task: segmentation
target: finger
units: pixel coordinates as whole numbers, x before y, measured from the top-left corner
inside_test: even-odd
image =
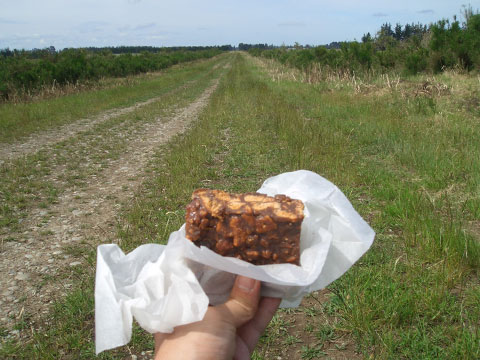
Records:
[[[165,333],[155,333],[154,336],[154,341],[155,347],[154,345],[155,351],[154,353],[156,354],[162,343],[169,334]]]
[[[251,354],[252,353],[259,339],[263,333],[268,324],[273,317],[282,299],[278,298],[265,297],[261,299],[259,304],[258,309],[253,319],[248,322],[238,329],[237,334],[243,341],[248,348]]]
[[[235,353],[233,359],[234,360],[247,360],[251,359],[251,353],[252,353],[241,337],[237,335],[236,338],[236,342]]]
[[[236,279],[228,301],[222,305],[231,315],[230,320],[235,327],[239,327],[251,319],[256,313],[260,296],[260,281],[238,275]]]

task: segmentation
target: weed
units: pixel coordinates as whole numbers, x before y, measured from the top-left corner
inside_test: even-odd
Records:
[[[303,310],[306,316],[310,317],[314,317],[318,315],[319,312],[318,309],[317,309],[313,307],[305,307]]]
[[[313,333],[315,330],[315,328],[313,324],[311,323],[307,323],[305,326],[305,331],[309,333]]]
[[[321,346],[310,346],[306,345],[308,346],[302,346],[301,351],[301,359],[311,360],[313,359],[317,359],[321,356],[325,356],[328,354],[327,353],[323,351]]]
[[[295,344],[303,342],[297,337],[292,335],[287,335],[283,343],[287,346],[289,346]]]
[[[322,325],[315,333],[316,338],[323,343],[323,342],[330,341],[336,338],[336,336],[334,328],[329,325]]]

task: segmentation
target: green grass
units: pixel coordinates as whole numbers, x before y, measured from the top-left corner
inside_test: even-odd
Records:
[[[304,119],[285,122],[282,127],[290,149],[304,143],[306,161],[300,165],[320,172],[340,186],[372,224],[378,234],[372,250],[344,277],[331,286],[342,305],[334,312],[344,319],[342,326],[349,328],[357,339],[358,348],[366,355],[371,354],[384,358],[477,358],[480,351],[478,327],[478,312],[471,306],[467,312],[477,314],[472,317],[464,315],[464,294],[479,285],[475,280],[480,263],[479,235],[468,230],[468,224],[479,220],[479,144],[477,140],[480,129],[475,114],[458,111],[450,100],[441,98],[403,99],[393,94],[382,98],[356,96],[350,91],[323,92],[320,87],[288,81],[273,83],[259,73],[275,95],[282,96],[293,108],[300,109]],[[296,129],[306,129],[302,140],[290,135]],[[451,294],[456,289],[460,294]]]
[[[192,191],[200,186],[236,191],[254,191],[268,176],[302,168],[317,172],[337,184],[378,234],[370,251],[344,276],[329,286],[329,294],[321,301],[308,301],[297,311],[282,311],[277,314],[262,338],[253,359],[268,359],[287,354],[291,357],[309,359],[344,353],[367,358],[394,359],[478,359],[480,355],[480,294],[478,278],[480,263],[480,241],[474,225],[479,223],[480,146],[477,140],[480,130],[477,113],[461,107],[461,103],[442,96],[426,98],[404,97],[394,92],[373,96],[360,96],[347,87],[332,91],[329,87],[286,80],[274,81],[247,58],[237,54],[232,68],[222,82],[194,128],[186,134],[175,138],[152,159],[150,180],[144,186],[133,205],[125,208],[119,226],[122,248],[127,252],[147,242],[165,243],[169,233],[183,224],[184,208]],[[63,352],[73,359],[92,355],[92,268],[70,295],[59,303],[44,337],[36,337],[24,348],[12,343],[0,350],[0,355],[7,357],[15,353],[42,358]],[[152,346],[150,336],[137,329],[130,347],[104,353],[103,358],[122,358],[130,352],[137,353]],[[77,331],[68,334],[66,324]]]
[[[470,114],[448,113],[441,99],[421,100],[404,99],[388,93],[383,99],[356,96],[350,91],[323,92],[311,85],[294,82],[271,82],[261,73],[239,60],[229,75],[221,105],[216,99],[205,115],[209,120],[209,125],[219,122],[213,131],[209,126],[210,137],[221,136],[223,128],[229,129],[228,149],[201,137],[202,129],[173,149],[174,162],[166,162],[167,173],[160,176],[152,189],[147,201],[141,202],[129,216],[129,230],[125,242],[132,248],[143,241],[164,241],[167,231],[159,232],[152,224],[165,224],[164,214],[169,211],[181,212],[192,190],[200,186],[219,187],[234,191],[250,191],[256,189],[264,178],[279,172],[305,168],[318,172],[339,185],[363,215],[374,227],[378,235],[372,250],[344,277],[331,286],[337,299],[333,314],[342,320],[338,327],[348,330],[357,341],[357,349],[367,356],[371,354],[382,357],[411,356],[416,353],[425,358],[476,358],[479,350],[479,335],[475,327],[479,320],[475,307],[464,305],[463,294],[477,285],[471,279],[478,275],[480,260],[478,237],[466,230],[467,221],[478,221],[478,192],[479,174],[475,160],[480,153],[477,142],[479,127]],[[190,175],[186,182],[168,186],[187,171]],[[174,229],[183,221],[177,216]],[[444,126],[436,127],[435,121],[442,121]],[[225,155],[219,162],[215,153]],[[153,210],[161,203],[162,212]],[[459,294],[453,296],[454,289],[459,289]],[[449,158],[456,153],[455,162]],[[458,191],[445,192],[452,187]],[[432,199],[439,191],[443,193]]]

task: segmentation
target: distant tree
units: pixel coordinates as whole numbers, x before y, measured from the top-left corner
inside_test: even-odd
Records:
[[[243,51],[247,51],[253,48],[258,49],[268,49],[269,45],[265,43],[266,44],[249,44],[239,43],[238,48],[238,49]],[[270,46],[272,49],[273,47],[274,46]]]
[[[411,37],[413,33],[413,29],[411,25],[407,24],[406,24],[404,28],[403,34],[403,38],[406,39],[410,38]]]
[[[471,17],[479,13],[478,10],[475,12],[472,7],[471,5],[463,5],[462,8],[462,15],[464,18],[464,25],[465,27],[468,23]]]
[[[464,14],[465,22],[461,24],[454,16],[453,21],[443,20],[429,26],[418,23],[411,23],[404,26],[397,22],[393,29],[390,23],[384,23],[374,37],[368,32],[361,37],[362,42],[333,42],[329,44],[313,48],[303,47],[296,43],[294,48],[284,46],[278,49],[265,51],[256,48],[251,53],[257,56],[276,59],[282,63],[291,65],[301,69],[307,69],[313,61],[334,69],[354,72],[359,75],[362,71],[374,70],[379,72],[394,70],[413,75],[425,71],[441,71],[446,68],[454,67],[462,67],[468,71],[476,69],[480,71],[480,14],[469,7],[464,7]]]
[[[333,42],[330,43],[330,44],[324,46],[328,49],[340,49],[341,47],[341,42],[336,42],[337,41]]]
[[[430,47],[433,52],[432,64],[433,70],[439,72],[446,68],[456,66],[460,66],[470,71],[475,67],[480,68],[480,14],[476,14],[472,12],[467,14],[467,21],[461,25],[457,19],[450,23],[449,20],[442,20],[431,26],[432,37],[430,43]]]
[[[233,49],[232,45],[221,45],[223,46],[219,46],[219,49],[223,51],[229,51],[233,50]]]
[[[382,25],[378,34],[379,37],[393,37],[394,35],[394,31],[393,33],[392,27],[390,23],[386,23]]]
[[[372,37],[369,31],[366,35],[365,33],[362,37],[362,42],[365,43],[370,42],[372,41]]]
[[[10,57],[14,55],[14,52],[12,51],[7,47],[7,48],[0,50],[0,56],[6,57]]]
[[[393,35],[396,40],[399,41],[403,39],[404,38],[404,34],[402,29],[402,25],[398,23],[397,23],[395,27],[394,35]]]
[[[317,61],[322,62],[322,63],[326,62],[326,59],[328,51],[324,46],[319,46],[314,49],[314,53]]]

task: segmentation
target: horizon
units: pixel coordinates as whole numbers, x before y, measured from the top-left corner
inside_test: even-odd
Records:
[[[299,3],[289,0],[255,2],[248,0],[240,4],[233,1],[208,0],[200,4],[187,0],[182,0],[175,3],[162,3],[151,0],[125,0],[73,1],[66,5],[58,0],[47,0],[39,4],[32,0],[20,0],[14,3],[3,3],[0,18],[0,49],[22,50],[43,49],[53,46],[58,50],[69,48],[137,46],[167,47],[214,46],[230,45],[236,47],[240,44],[266,44],[276,46],[299,44],[313,46],[326,45],[334,42],[359,41],[368,31],[373,37],[384,23],[405,25],[415,23],[426,25],[445,19],[452,19],[455,15],[461,20],[462,6],[471,6],[475,12],[480,6],[480,1],[462,1],[406,0],[401,3],[387,4],[378,0],[371,0],[359,3],[353,0],[339,0],[334,4],[319,0],[309,0]]]

